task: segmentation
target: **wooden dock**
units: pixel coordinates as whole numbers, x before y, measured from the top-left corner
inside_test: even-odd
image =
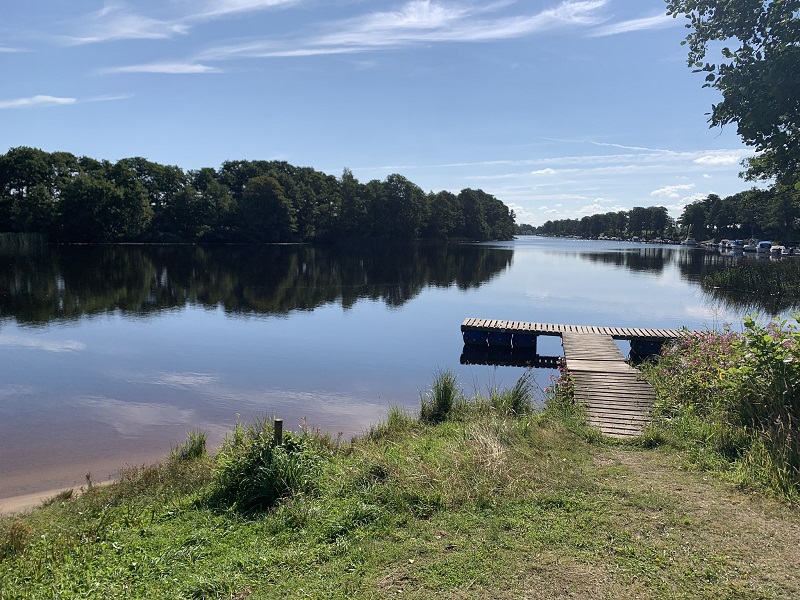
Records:
[[[654,390],[647,381],[643,380],[638,370],[628,364],[613,339],[606,335],[586,333],[563,333],[561,337],[565,355],[566,367],[574,383],[574,399],[585,406],[588,422],[599,429],[603,434],[622,438],[639,436],[649,421],[649,415],[655,400]]]
[[[564,333],[589,333],[610,336],[614,339],[629,340],[664,340],[678,338],[685,334],[684,330],[617,327],[605,327],[574,325],[568,325],[483,319],[466,318],[461,325],[461,331],[509,332],[512,336],[512,340],[515,334],[560,336]]]
[[[535,338],[540,335],[561,336],[566,367],[574,382],[574,398],[585,406],[589,423],[597,428],[604,434],[612,437],[627,438],[638,436],[649,421],[649,416],[655,400],[654,389],[641,376],[638,370],[628,364],[614,341],[616,339],[631,341],[632,347],[636,344],[652,344],[657,347],[666,340],[680,338],[686,330],[581,326],[492,320],[468,318],[462,324],[461,328],[465,344],[489,346],[507,344],[513,349],[516,335],[526,348],[536,347]]]

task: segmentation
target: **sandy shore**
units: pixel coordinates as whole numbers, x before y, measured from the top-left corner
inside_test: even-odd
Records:
[[[50,467],[43,467],[39,464],[35,465],[23,465],[13,470],[0,469],[0,515],[24,511],[38,507],[44,501],[65,490],[72,489],[77,491],[87,486],[86,473],[91,473],[93,485],[109,483],[123,468],[161,462],[165,457],[162,452],[143,453],[137,457],[138,461],[132,465],[121,456],[101,457],[76,461],[63,457],[56,457]]]

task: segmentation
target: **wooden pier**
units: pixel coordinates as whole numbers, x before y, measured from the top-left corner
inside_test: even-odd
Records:
[[[637,343],[641,349],[657,350],[664,341],[678,338],[685,334],[684,330],[582,326],[492,320],[468,318],[460,325],[465,345],[507,346],[514,349],[516,337],[520,348],[536,348],[536,336],[545,335],[561,337],[566,367],[574,382],[574,398],[585,406],[589,423],[606,435],[621,438],[635,437],[640,434],[649,421],[649,416],[655,400],[654,390],[641,376],[638,370],[628,364],[614,341],[616,339],[631,341],[632,349]]]

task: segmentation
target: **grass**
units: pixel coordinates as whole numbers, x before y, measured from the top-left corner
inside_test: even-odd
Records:
[[[116,483],[63,496],[29,514],[0,518],[0,598],[238,598],[577,598],[791,598],[800,595],[794,552],[800,542],[800,518],[793,507],[681,468],[685,456],[664,443],[654,448],[608,442],[587,429],[570,397],[567,377],[558,380],[543,410],[533,410],[529,380],[467,400],[454,377],[439,372],[426,402],[442,391],[440,407],[450,407],[430,421],[393,407],[386,421],[351,443],[337,443],[315,432],[286,433],[284,447],[274,447],[270,422],[239,424],[213,457],[199,451],[173,452],[163,464],[122,471]]]

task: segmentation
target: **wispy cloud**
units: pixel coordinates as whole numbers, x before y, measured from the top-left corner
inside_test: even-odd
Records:
[[[5,109],[41,108],[71,105],[87,102],[106,102],[123,100],[131,98],[133,94],[120,94],[116,95],[98,96],[95,97],[80,99],[69,97],[60,97],[45,95],[38,95],[30,97],[7,100],[0,100],[0,110]]]
[[[189,17],[190,20],[203,20],[273,8],[298,4],[300,0],[211,0],[201,4],[200,11]]]
[[[26,52],[26,50],[19,48],[11,47],[0,45],[0,53],[21,53]]]
[[[86,349],[86,343],[73,340],[53,340],[41,339],[33,337],[11,336],[0,336],[0,346],[24,348],[55,353],[64,353],[69,352],[82,351]]]
[[[178,21],[160,20],[132,13],[124,3],[111,2],[106,4],[102,9],[82,19],[82,24],[78,33],[66,38],[68,44],[77,45],[127,39],[164,39],[188,33],[188,26]]]
[[[600,24],[604,19],[600,12],[607,4],[609,0],[563,1],[555,7],[537,13],[508,16],[491,15],[509,3],[495,3],[485,7],[448,4],[431,0],[411,0],[399,10],[374,13],[328,25],[328,32],[306,38],[297,38],[281,42],[274,39],[213,48],[201,54],[202,59],[226,60],[241,57],[290,57],[354,53],[434,43],[455,42],[479,42],[519,38],[565,27],[585,27]]]
[[[62,97],[58,97],[46,95],[38,95],[30,97],[7,100],[0,100],[0,109],[30,108],[35,107],[60,106],[73,104],[77,102],[77,98]]]
[[[201,3],[184,4],[191,7],[190,11],[177,14],[173,12],[169,18],[155,18],[139,14],[125,2],[108,2],[98,11],[82,17],[76,33],[63,38],[68,45],[79,45],[121,40],[140,39],[167,39],[189,34],[194,24],[234,15],[298,4],[301,0],[207,0]],[[175,5],[166,4],[161,10],[175,9]]]
[[[191,62],[159,62],[154,63],[114,67],[100,70],[99,73],[106,74],[141,73],[164,74],[196,74],[217,73],[221,72],[221,69],[199,63]]]
[[[592,31],[590,35],[594,37],[599,37],[615,35],[637,31],[660,29],[679,25],[681,22],[664,13],[648,17],[641,18],[623,21],[606,25]]]
[[[544,168],[546,169],[535,170],[531,172],[531,175],[538,176],[543,176],[554,175],[558,173],[559,172],[552,168]]]

